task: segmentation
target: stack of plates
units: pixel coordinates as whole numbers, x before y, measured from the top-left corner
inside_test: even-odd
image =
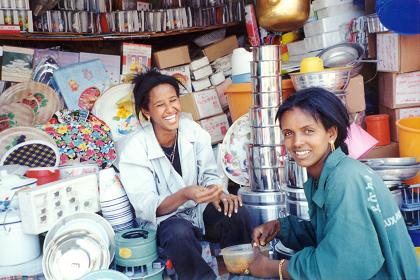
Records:
[[[117,232],[135,227],[136,223],[133,211],[130,203],[126,194],[122,196],[108,201],[101,201],[100,204],[102,211],[102,216],[110,223],[113,228],[115,232]]]

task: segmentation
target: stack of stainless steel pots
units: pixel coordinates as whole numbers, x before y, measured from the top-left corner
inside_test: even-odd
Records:
[[[249,211],[254,225],[258,225],[270,220],[276,219],[285,214],[285,195],[280,186],[285,183],[284,164],[286,156],[286,151],[283,143],[281,131],[279,125],[275,120],[278,108],[282,102],[280,45],[265,45],[259,47],[253,48],[253,60],[251,63],[251,71],[253,91],[252,94],[253,100],[253,104],[250,110],[249,115],[251,126],[251,143],[248,148],[248,169],[250,180],[250,188],[241,188],[239,192],[245,206]]]

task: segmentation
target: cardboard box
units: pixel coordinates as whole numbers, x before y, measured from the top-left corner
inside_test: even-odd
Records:
[[[209,61],[211,62],[217,59],[218,58],[225,56],[232,53],[234,49],[238,48],[239,47],[237,39],[235,35],[228,37],[221,41],[211,45],[203,49],[203,51],[204,55],[208,57]]]
[[[350,113],[354,113],[364,111],[366,108],[365,97],[363,76],[359,74],[358,75],[350,79],[348,86],[346,90],[347,91],[347,95],[345,95],[346,107],[348,112]]]
[[[395,157],[399,157],[399,144],[394,142],[392,142],[388,145],[384,146],[378,146],[374,148],[370,151],[361,157],[365,159],[370,158],[382,158]]]
[[[223,113],[223,114],[200,120],[200,125],[207,131],[208,131],[211,136],[211,140],[212,144],[217,143],[223,141],[223,139],[227,132],[229,127],[229,123],[226,114]]]
[[[192,114],[193,120],[199,120],[223,113],[222,107],[221,107],[216,90],[213,88],[205,90],[188,94],[180,97],[181,107],[183,112],[187,112]]]
[[[377,71],[388,72],[394,72],[403,73],[420,70],[420,35],[401,35],[393,33],[377,33],[377,57],[378,61],[377,66]]]
[[[388,108],[380,105],[379,108],[379,112],[384,114],[388,114],[390,119],[390,131],[391,141],[398,142],[399,142],[398,134],[398,130],[396,125],[396,121],[403,118],[416,117],[420,117],[420,106],[414,107],[395,109]]]
[[[183,45],[183,46],[176,47],[164,50],[158,51],[153,53],[153,56],[155,63],[159,69],[163,69],[176,66],[185,64],[189,64],[191,61],[189,53],[188,46],[187,45]]]
[[[420,71],[415,72],[398,74],[394,73],[378,73],[379,104],[387,107],[392,109],[399,108],[420,106]]]

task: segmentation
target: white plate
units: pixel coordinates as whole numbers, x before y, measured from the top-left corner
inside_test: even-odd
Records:
[[[247,113],[236,120],[228,130],[221,146],[221,159],[224,172],[229,179],[238,184],[244,186],[250,186],[247,155],[248,146],[251,142],[251,124],[249,118],[249,114]]]
[[[113,139],[116,140],[124,136],[129,134],[138,128],[139,124],[139,121],[135,113],[134,104],[130,104],[130,102],[126,102],[124,106],[117,104],[124,98],[131,94],[132,94],[133,84],[120,84],[112,87],[105,91],[96,101],[92,110],[92,113],[105,122],[110,127]]]

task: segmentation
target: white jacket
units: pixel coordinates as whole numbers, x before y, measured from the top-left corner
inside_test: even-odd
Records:
[[[162,221],[175,214],[180,215],[191,221],[194,225],[203,229],[202,214],[206,205],[202,204],[198,205],[192,200],[188,201],[182,205],[174,212],[164,216],[156,217],[156,211],[161,202],[168,196],[186,186],[193,185],[208,186],[214,184],[223,184],[217,172],[217,167],[211,145],[211,139],[209,133],[192,120],[181,118],[178,133],[178,146],[182,173],[182,177],[178,174],[164,153],[157,140],[151,123],[147,122],[135,132],[129,135],[117,144],[118,166],[122,183],[135,210],[136,216],[152,223],[155,227]],[[187,210],[188,214],[183,214]]]

